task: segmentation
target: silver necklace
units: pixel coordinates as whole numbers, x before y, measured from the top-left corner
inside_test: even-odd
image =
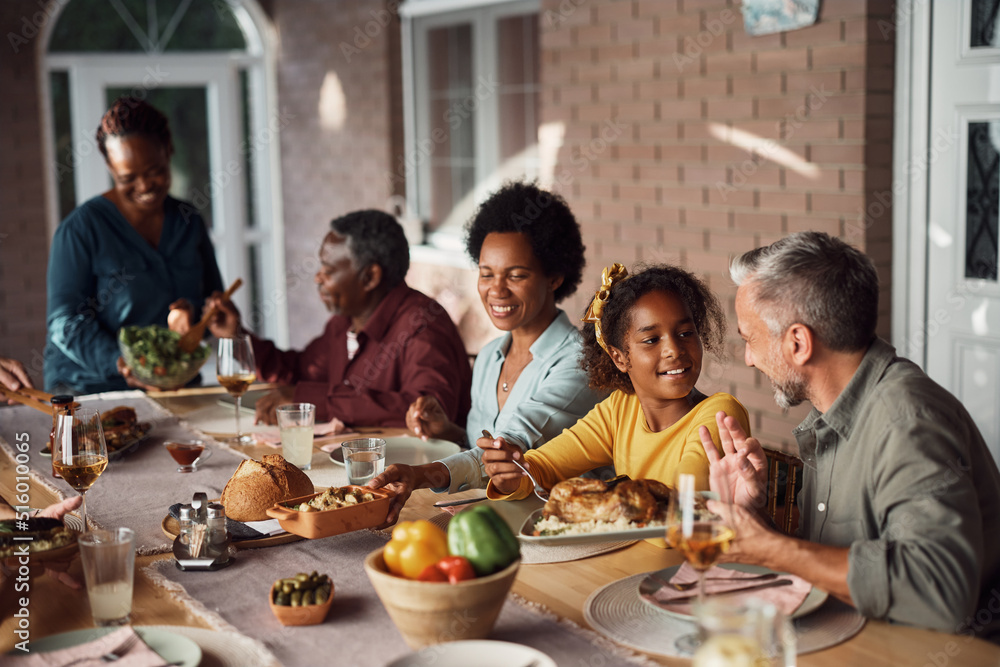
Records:
[[[507,379],[507,372],[506,359],[503,368],[503,372],[502,383],[501,387],[503,392],[509,392],[509,387]],[[532,360],[528,359],[530,360],[522,366],[512,380],[516,381],[520,374],[528,364]]]

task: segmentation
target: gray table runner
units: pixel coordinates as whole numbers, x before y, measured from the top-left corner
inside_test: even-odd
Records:
[[[216,627],[231,626],[266,645],[285,667],[321,665],[383,665],[411,652],[382,605],[363,568],[364,557],[385,544],[386,537],[366,530],[329,538],[237,552],[234,565],[215,572],[182,572],[169,560],[158,561],[147,569],[155,581],[157,575],[177,584],[203,608],[216,613],[225,621]],[[580,628],[570,629],[565,621],[560,622],[526,608],[509,597],[489,639],[514,642],[530,646],[550,656],[559,665],[619,665],[655,664]],[[314,570],[331,575],[335,586],[334,601],[325,623],[316,626],[282,627],[268,607],[269,588],[276,578]]]
[[[120,405],[134,407],[140,422],[151,422],[153,426],[147,438],[122,458],[112,462],[86,495],[88,517],[93,525],[107,528],[126,526],[136,531],[138,554],[169,552],[171,541],[162,533],[161,524],[171,504],[190,501],[196,491],[205,491],[210,499],[219,497],[227,481],[245,457],[181,423],[180,419],[140,392],[116,392],[77,400],[83,405],[102,411]],[[0,444],[12,458],[18,443],[29,442],[28,465],[34,474],[29,485],[47,485],[64,497],[77,494],[67,483],[51,476],[51,459],[39,453],[46,445],[51,429],[51,416],[25,406],[0,407]],[[204,439],[214,453],[195,473],[176,473],[177,464],[162,445],[167,439]]]

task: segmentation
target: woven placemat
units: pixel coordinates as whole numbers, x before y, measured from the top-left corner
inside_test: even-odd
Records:
[[[521,543],[521,552],[522,564],[538,564],[564,562],[568,562],[618,550],[633,545],[636,541],[619,541],[579,545],[549,546]],[[443,512],[429,520],[434,524],[446,530],[451,517],[448,513]]]
[[[675,643],[678,638],[695,630],[694,622],[681,620],[642,601],[639,594],[639,584],[649,573],[640,573],[607,584],[590,595],[584,606],[585,618],[592,628],[609,639],[631,648],[653,654],[674,657],[685,657],[676,650]],[[855,609],[831,597],[817,611],[794,621],[798,655],[831,647],[853,637],[862,629],[866,621]]]

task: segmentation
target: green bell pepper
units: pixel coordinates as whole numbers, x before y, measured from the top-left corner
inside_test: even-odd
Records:
[[[472,565],[479,577],[504,569],[520,557],[520,546],[516,537],[506,523],[493,508],[487,505],[477,505],[455,515],[448,524],[448,545],[450,554],[465,557]]]

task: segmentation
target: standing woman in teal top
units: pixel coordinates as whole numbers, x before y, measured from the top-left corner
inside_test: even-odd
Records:
[[[80,205],[59,225],[52,243],[47,275],[47,337],[45,355],[45,388],[82,394],[140,386],[121,360],[117,342],[118,329],[127,325],[167,324],[171,306],[184,311],[176,328],[187,328],[191,312],[200,312],[205,297],[223,286],[206,225],[194,206],[170,197],[172,141],[166,117],[152,106],[137,98],[121,97],[103,115],[96,139],[114,183],[112,189]]]

